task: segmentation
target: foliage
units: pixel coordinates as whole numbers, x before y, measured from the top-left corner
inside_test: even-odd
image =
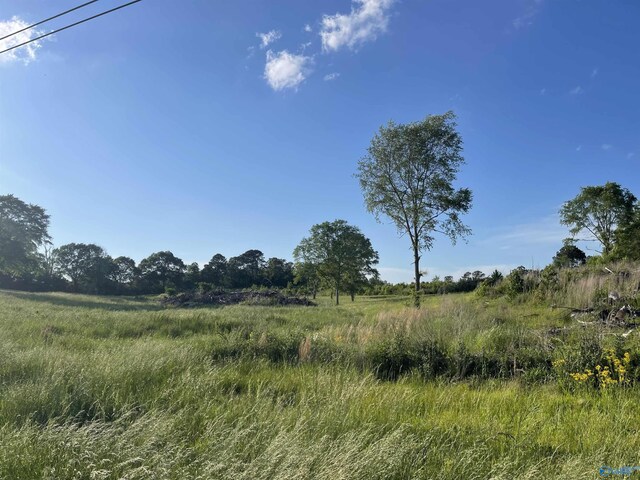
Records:
[[[343,220],[337,220],[333,222],[325,222],[311,227],[309,237],[304,238],[294,250],[293,255],[297,262],[311,263],[317,267],[317,274],[325,282],[332,287],[335,292],[335,300],[338,305],[340,290],[359,279],[369,275],[377,275],[374,267],[378,262],[378,254],[373,248],[369,239],[364,236],[357,227],[352,226]]]
[[[114,266],[113,261],[102,248],[94,244],[74,243],[70,243],[62,246],[54,250],[55,265],[56,271],[70,279],[72,283],[73,291],[100,292],[105,290],[105,286],[114,272]]]
[[[48,243],[50,239],[48,232],[49,216],[42,207],[24,202],[13,195],[0,195],[0,273],[18,275],[26,270],[32,270],[36,261],[36,253],[38,248]]]
[[[570,232],[574,237],[582,232],[587,232],[591,239],[600,243],[604,255],[611,253],[615,244],[615,238],[618,228],[626,226],[631,222],[637,203],[636,197],[628,190],[613,182],[608,182],[602,186],[590,186],[581,188],[581,192],[573,199],[564,203],[560,211],[561,223],[570,227]]]
[[[556,253],[552,260],[554,265],[558,267],[569,268],[580,266],[586,263],[586,253],[574,245],[570,244],[566,244]]]
[[[456,129],[455,116],[452,111],[441,115],[431,115],[421,122],[406,124],[396,124],[392,122],[381,128],[372,140],[367,154],[358,164],[358,176],[367,208],[379,220],[382,215],[391,219],[400,233],[408,235],[412,244],[415,275],[416,307],[421,302],[419,297],[421,272],[419,266],[421,251],[432,249],[435,233],[443,233],[453,241],[470,233],[459,217],[471,208],[472,195],[470,190],[465,188],[456,190],[453,185],[460,167],[464,162],[462,155],[462,140]]]
[[[182,276],[186,269],[184,262],[169,251],[163,251],[154,253],[141,261],[139,267],[142,280],[151,288],[157,292],[164,291],[165,287],[170,286],[174,287],[180,283]]]

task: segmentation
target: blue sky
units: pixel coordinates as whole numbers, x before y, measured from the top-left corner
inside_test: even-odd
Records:
[[[48,209],[55,246],[74,241],[99,243],[113,256],[129,255],[138,261],[154,251],[169,249],[186,261],[205,262],[218,251],[229,258],[255,247],[269,256],[290,258],[293,249],[314,223],[341,218],[361,228],[379,252],[382,277],[390,281],[411,281],[412,265],[408,239],[399,237],[392,224],[378,224],[366,211],[354,172],[375,131],[389,120],[405,123],[450,110],[456,111],[466,159],[457,183],[474,191],[474,207],[465,220],[474,232],[467,242],[453,246],[442,237],[421,261],[429,276],[547,264],[568,234],[556,216],[561,203],[575,196],[581,186],[617,181],[640,197],[640,60],[638,56],[640,5],[637,1],[577,0],[424,0],[236,1],[232,2],[145,0],[135,5],[43,40],[34,48],[0,55],[0,194],[10,193]],[[0,36],[83,2],[77,1],[0,0]],[[103,0],[37,29],[43,32],[120,4]]]

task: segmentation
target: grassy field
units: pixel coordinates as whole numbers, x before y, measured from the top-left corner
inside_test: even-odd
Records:
[[[163,309],[155,299],[0,292],[0,479],[324,478],[347,479],[441,478],[445,479],[598,478],[600,466],[640,466],[640,387],[634,386],[640,344],[633,334],[623,339],[616,330],[576,325],[566,312],[531,303],[462,295],[429,297],[420,312],[409,308],[410,298],[360,298],[337,307],[322,298],[318,307],[266,307],[244,306],[200,309]],[[626,381],[608,388],[591,388],[568,377],[600,360],[607,348],[632,354]]]

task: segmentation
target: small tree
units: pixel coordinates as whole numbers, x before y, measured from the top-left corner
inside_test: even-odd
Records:
[[[296,263],[310,263],[317,266],[318,276],[331,286],[335,292],[336,305],[339,305],[339,295],[341,288],[345,287],[348,278],[354,278],[364,275],[374,275],[378,272],[373,268],[378,262],[378,254],[372,247],[370,240],[363,235],[358,228],[350,225],[344,219],[315,225],[311,228],[309,237],[303,239],[293,252]]]
[[[70,243],[57,248],[54,252],[55,263],[57,271],[72,281],[72,289],[76,292],[83,291],[97,293],[104,293],[112,276],[115,267],[112,258],[107,255],[103,248],[94,244],[74,243]]]
[[[462,140],[456,129],[455,116],[452,111],[441,115],[431,115],[421,122],[399,125],[392,122],[381,128],[372,140],[368,153],[358,164],[358,176],[367,208],[379,221],[381,215],[391,219],[400,233],[408,235],[413,249],[415,284],[415,307],[420,305],[420,279],[422,275],[419,266],[422,251],[432,249],[435,233],[441,233],[447,236],[455,243],[457,238],[466,236],[471,231],[461,222],[460,215],[471,208],[472,195],[470,190],[465,188],[456,190],[453,186],[460,166],[465,162],[462,156]]]
[[[155,290],[161,289],[164,290],[171,282],[174,286],[179,283],[186,268],[184,262],[169,251],[160,251],[152,254],[140,262],[139,267],[141,275],[145,282]]]
[[[559,250],[553,258],[553,265],[560,267],[576,267],[585,264],[586,260],[586,253],[574,245],[570,244],[566,244]]]
[[[588,237],[580,240],[598,241],[602,247],[601,253],[605,255],[611,253],[615,243],[615,237],[618,227],[624,227],[632,221],[637,199],[629,190],[622,188],[618,183],[608,182],[603,186],[590,186],[582,188],[580,194],[573,199],[564,203],[560,211],[560,218],[562,224],[570,227],[570,232],[574,237],[584,232],[588,232]]]

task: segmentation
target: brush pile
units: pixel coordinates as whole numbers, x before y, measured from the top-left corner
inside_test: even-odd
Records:
[[[316,306],[317,304],[306,298],[287,295],[277,290],[257,290],[255,291],[216,291],[202,292],[198,291],[181,293],[174,295],[165,296],[161,299],[161,303],[165,306],[182,307],[196,307],[208,305],[215,306],[224,306],[240,304],[248,305],[269,306]]]

